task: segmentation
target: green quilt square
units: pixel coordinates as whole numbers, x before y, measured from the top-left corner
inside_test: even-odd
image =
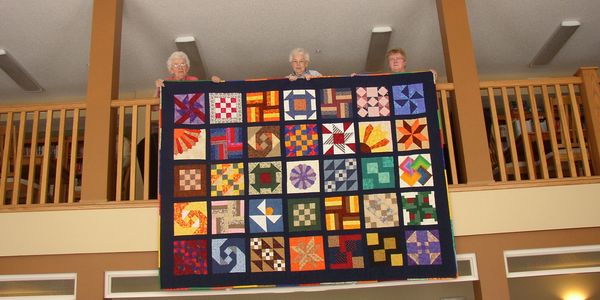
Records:
[[[290,232],[308,231],[321,230],[321,207],[319,198],[299,198],[295,199],[288,199],[288,226]]]
[[[396,180],[394,158],[387,156],[383,156],[381,157],[366,157],[361,159],[362,177],[363,190],[368,190],[392,188],[396,188]]]

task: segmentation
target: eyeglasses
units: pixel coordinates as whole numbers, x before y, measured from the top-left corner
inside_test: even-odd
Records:
[[[183,68],[187,67],[187,64],[186,63],[183,63],[179,64],[172,64],[171,66],[174,68]]]

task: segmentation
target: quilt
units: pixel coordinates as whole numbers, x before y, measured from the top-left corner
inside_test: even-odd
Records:
[[[369,76],[317,78],[309,81],[280,79],[215,83],[204,81],[166,82],[161,94],[161,127],[159,171],[160,227],[160,249],[159,254],[161,287],[167,289],[315,284],[337,282],[377,281],[456,277],[457,272],[437,109],[436,93],[431,72]]]

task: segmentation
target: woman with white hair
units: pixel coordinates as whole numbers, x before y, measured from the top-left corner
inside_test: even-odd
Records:
[[[164,86],[164,80],[175,81],[190,81],[199,80],[197,77],[189,75],[188,74],[190,67],[190,61],[188,57],[184,52],[180,51],[174,51],[169,57],[167,61],[167,68],[172,76],[162,79],[158,79],[154,82],[157,89],[156,95],[154,96],[159,97],[160,93],[160,88]],[[222,79],[217,76],[213,75],[211,78],[212,81],[216,83],[222,82]]]
[[[290,81],[294,81],[299,78],[303,78],[309,80],[314,77],[322,76],[322,74],[315,70],[309,70],[308,67],[310,61],[310,57],[308,53],[304,49],[300,48],[295,48],[290,52],[289,59],[292,69],[292,73],[286,76]]]

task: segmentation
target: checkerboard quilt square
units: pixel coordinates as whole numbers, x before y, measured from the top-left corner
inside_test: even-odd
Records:
[[[317,116],[316,103],[315,90],[309,89],[304,90],[284,90],[283,94],[284,108],[284,118],[286,121],[295,120],[316,120]]]
[[[238,127],[227,127],[223,128],[210,128],[210,155],[212,160],[241,159],[243,156],[242,128]]]
[[[364,196],[364,210],[365,228],[375,228],[396,227],[400,226],[399,210],[398,205],[397,198],[395,193],[383,193],[379,194],[368,194]]]
[[[211,229],[212,234],[220,234],[245,233],[245,219],[244,200],[229,200],[227,201],[211,201],[210,205],[211,207]]]
[[[281,198],[268,198],[266,199],[253,199],[249,200],[249,227],[250,233],[280,232],[283,232],[284,226],[284,222],[282,200]]]
[[[327,155],[348,154],[354,154],[356,151],[356,144],[354,124],[353,122],[345,122],[341,123],[327,123],[322,125],[323,150],[323,154]]]
[[[383,156],[381,157],[364,157],[361,159],[362,183],[363,190],[369,190],[391,188],[396,188],[396,169],[393,157],[387,156]]]
[[[205,97],[204,93],[194,93],[192,94],[176,94],[173,99],[174,105],[174,118],[175,124],[188,124],[193,125],[204,124],[206,119],[205,108]]]
[[[406,192],[401,194],[402,207],[403,213],[404,225],[434,225],[438,224],[437,219],[437,214],[435,200],[435,191],[423,191],[421,192]]]
[[[173,197],[202,197],[207,195],[207,168],[205,164],[188,164],[184,165],[174,165],[174,184]]]
[[[251,123],[260,122],[275,122],[280,120],[280,110],[279,106],[280,100],[280,93],[276,90],[271,91],[246,93],[246,98],[247,122]]]
[[[242,112],[242,93],[209,93],[210,113],[210,123],[213,124],[223,123],[225,124],[234,123],[238,123],[242,122],[243,113]]]
[[[286,271],[286,263],[285,256],[286,248],[285,239],[279,235],[275,237],[255,237],[250,239],[250,260],[251,266],[250,271],[254,273],[259,272],[282,272]]]
[[[274,162],[264,162],[248,163],[249,191],[249,195],[282,194],[282,186],[283,182],[282,177],[282,165],[281,161],[276,161]]]
[[[431,158],[429,154],[417,154],[413,155],[399,156],[398,161],[400,177],[400,187],[403,188],[416,187],[433,186],[433,173],[432,169]]]
[[[365,267],[365,254],[361,234],[349,234],[347,235],[336,235],[328,236],[328,247],[329,269],[361,269]]]
[[[251,158],[279,157],[281,155],[280,126],[259,126],[257,127],[247,127],[248,134],[247,138],[248,142],[248,157]]]
[[[221,238],[212,240],[212,267],[211,272],[217,274],[242,273],[246,272],[246,240],[243,238]]]
[[[402,267],[404,264],[404,260],[400,244],[402,240],[401,232],[393,231],[383,231],[377,232],[367,233],[367,246],[369,253],[369,264],[374,267]]]
[[[208,274],[208,258],[207,239],[199,239],[195,240],[189,240],[173,241],[173,273],[175,276],[194,275],[201,275]]]
[[[173,220],[174,236],[197,235],[206,235],[208,226],[207,211],[207,205],[206,201],[200,201],[198,202],[179,202],[173,203]]]
[[[358,190],[358,173],[357,160],[354,158],[344,158],[342,159],[327,159],[323,161],[324,187],[325,192],[339,192],[354,191]]]
[[[288,161],[286,164],[286,172],[287,192],[288,194],[299,193],[305,193],[320,192],[319,161],[315,160],[311,161]]]
[[[321,230],[321,207],[319,198],[294,198],[292,199],[288,199],[287,203],[288,209],[288,227],[290,232]]]
[[[406,115],[412,115],[425,113],[426,108],[423,87],[422,83],[417,83],[415,84],[401,85],[393,86],[392,88],[394,103],[394,113],[399,116]]]
[[[223,164],[215,164],[211,165],[211,190],[210,195],[214,197],[223,196],[231,196],[244,195],[244,190],[245,186],[244,179],[244,167],[243,163],[227,163]]]
[[[408,266],[423,265],[438,265],[442,264],[441,247],[438,230],[408,230],[405,232],[408,261]]]
[[[392,135],[391,126],[389,121],[375,121],[371,122],[359,122],[359,139],[360,143],[359,147],[361,153],[373,153],[392,152],[393,150]]]
[[[173,130],[173,146],[174,160],[195,159],[206,159],[206,129],[200,129],[177,128]]]
[[[356,87],[357,103],[357,112],[360,117],[373,117],[390,116],[390,105],[389,100],[388,89],[383,86],[378,87]]]
[[[357,195],[351,195],[349,196],[339,196],[327,197],[324,199],[325,211],[325,219],[326,229],[330,231],[335,230],[352,230],[361,228],[359,196]]]
[[[292,272],[324,270],[325,266],[324,245],[322,236],[308,236],[304,237],[292,237],[289,239],[290,249],[290,268]]]
[[[427,119],[424,117],[422,118],[403,120],[396,120],[396,138],[398,150],[399,151],[429,149],[429,136],[428,132]]]
[[[317,125],[315,124],[297,124],[293,125],[285,125],[285,147],[286,157],[291,157],[314,156],[318,155],[319,147]]]
[[[350,88],[328,88],[319,90],[321,102],[321,116],[323,119],[340,118],[351,118],[353,114],[352,95]]]

